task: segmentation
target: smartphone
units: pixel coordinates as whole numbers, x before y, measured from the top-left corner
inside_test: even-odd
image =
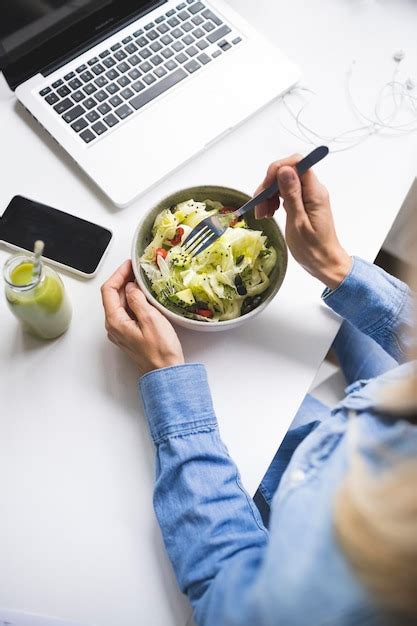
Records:
[[[15,196],[11,201],[0,219],[0,241],[14,249],[32,252],[35,241],[39,239],[45,242],[44,258],[54,265],[71,271],[85,277],[91,277],[96,274],[112,238],[112,232],[108,229],[54,208],[20,196]]]

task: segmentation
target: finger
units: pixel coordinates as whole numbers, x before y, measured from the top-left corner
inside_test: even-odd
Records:
[[[149,324],[153,315],[156,310],[152,305],[150,305],[145,296],[136,283],[130,282],[126,286],[126,296],[128,305],[134,314],[142,330],[144,326]]]
[[[255,219],[261,219],[269,217],[279,208],[280,204],[280,199],[278,194],[276,194],[271,198],[262,202],[255,207]],[[264,189],[263,185],[260,185],[254,193],[254,197],[263,191]]]
[[[290,156],[274,162],[269,165],[265,179],[256,191],[254,195],[261,192],[272,184],[277,180],[279,168],[285,165],[290,165],[292,166],[299,162],[303,157],[299,154],[294,154]],[[265,201],[256,206],[255,211],[255,215],[256,219],[268,218],[272,217],[280,205],[279,195],[278,193],[271,198]]]
[[[280,190],[280,194],[283,199],[283,204],[289,218],[295,219],[304,218],[306,214],[303,201],[301,181],[294,168],[289,166],[282,166],[278,172],[278,181]]]
[[[110,318],[123,320],[130,319],[121,299],[119,292],[124,286],[133,276],[131,261],[129,259],[121,266],[116,271],[103,285],[101,289],[102,299],[106,317],[110,320]]]

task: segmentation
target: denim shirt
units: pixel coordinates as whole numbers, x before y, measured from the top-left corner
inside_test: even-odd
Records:
[[[360,453],[372,469],[383,470],[387,455],[377,456],[381,441],[398,459],[417,454],[417,427],[402,419],[382,420],[374,406],[378,388],[394,377],[404,376],[413,364],[406,364],[406,350],[412,340],[412,298],[407,286],[377,267],[355,257],[351,271],[337,290],[324,292],[323,299],[331,308],[375,340],[402,365],[370,382],[360,381],[348,388],[346,398],[333,409],[331,419],[325,420],[297,447],[272,501],[270,527],[266,530],[255,505],[242,486],[238,471],[220,437],[204,367],[200,364],[188,364],[154,371],[141,378],[140,389],[157,455],[154,506],[164,539],[180,588],[188,597],[194,609],[194,618],[198,626],[296,626],[381,624],[377,609],[366,589],[359,582],[336,541],[333,525],[333,500],[348,468],[350,453],[348,427],[354,413]]]

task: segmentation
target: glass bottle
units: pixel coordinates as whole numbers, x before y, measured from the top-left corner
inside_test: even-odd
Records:
[[[18,254],[12,256],[6,261],[3,272],[5,283],[5,294],[10,310],[21,322],[25,330],[38,337],[45,339],[53,339],[64,333],[69,327],[72,315],[72,308],[60,276],[51,268],[41,263],[40,272],[37,277],[33,277],[33,268],[34,256]]]

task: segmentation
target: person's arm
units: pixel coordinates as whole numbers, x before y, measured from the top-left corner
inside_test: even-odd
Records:
[[[269,167],[267,175],[258,192],[278,178],[280,194],[287,215],[286,228],[286,240],[293,256],[307,271],[327,286],[322,298],[330,307],[362,331],[374,339],[399,362],[406,360],[408,350],[413,340],[412,326],[413,322],[412,294],[406,285],[377,267],[358,258],[352,259],[343,248],[336,235],[328,193],[310,170],[300,177],[293,167],[303,157],[296,155],[274,163]],[[257,217],[271,217],[280,204],[279,195],[257,206]]]
[[[133,278],[130,262],[126,262],[101,288],[106,317],[106,327],[110,340],[128,353],[141,372],[145,374],[140,381],[141,393],[152,436],[157,450],[157,477],[154,498],[155,509],[168,553],[172,562],[180,587],[192,602],[198,626],[262,626],[255,613],[258,604],[254,597],[255,589],[267,543],[268,536],[255,505],[242,486],[237,469],[220,438],[205,371],[202,365],[185,365],[180,343],[172,326],[147,300],[137,286],[130,282]]]

